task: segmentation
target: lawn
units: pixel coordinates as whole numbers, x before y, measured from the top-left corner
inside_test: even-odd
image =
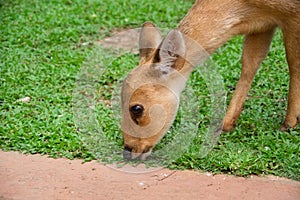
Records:
[[[108,144],[101,144],[94,150],[84,143],[74,115],[74,89],[78,84],[78,75],[89,60],[102,52],[95,46],[94,42],[111,35],[112,31],[125,28],[136,28],[146,21],[153,21],[157,26],[170,29],[176,26],[192,4],[192,1],[172,0],[174,1],[156,0],[139,2],[135,0],[123,1],[76,0],[52,1],[0,0],[0,143],[0,148],[6,151],[11,150],[34,154],[39,153],[55,157],[80,158],[87,161],[100,157],[97,153],[100,148]],[[199,129],[188,150],[173,162],[169,164],[169,168],[192,169],[245,176],[252,174],[271,174],[300,180],[300,127],[284,132],[278,131],[283,121],[287,105],[288,73],[281,33],[278,31],[272,44],[270,53],[257,74],[237,126],[232,132],[221,134],[218,145],[204,158],[198,158],[199,147],[203,140],[202,136],[206,131],[209,121],[211,102],[205,82],[198,72],[193,73],[189,82],[199,100],[198,110]],[[115,142],[121,149],[122,139],[112,114],[111,107],[106,104],[112,97],[111,91],[138,62],[138,55],[127,53],[115,58],[111,57],[110,67],[95,84],[97,92],[94,97],[96,118],[107,137],[107,142]],[[226,92],[228,104],[239,76],[242,41],[242,37],[235,37],[212,55],[212,60],[223,78]],[[166,136],[161,145],[166,144],[171,137]],[[31,97],[29,102],[20,101],[26,97]],[[103,152],[110,153],[109,149]]]

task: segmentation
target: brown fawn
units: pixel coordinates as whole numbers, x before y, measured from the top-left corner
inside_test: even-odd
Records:
[[[190,38],[199,44],[209,55],[235,35],[245,35],[243,47],[241,75],[223,121],[223,132],[232,130],[240,114],[249,89],[257,70],[268,52],[275,29],[278,27],[282,30],[286,52],[286,56],[289,67],[290,80],[287,111],[282,130],[296,126],[300,121],[300,0],[197,0],[177,28],[168,33],[165,39],[161,39],[161,34],[153,24],[148,22],[143,25],[140,35],[140,64],[127,77],[123,82],[122,91],[122,128],[124,143],[124,158],[131,159],[144,159],[151,154],[152,149],[165,134],[175,119],[178,107],[180,93],[184,89],[186,81],[193,69],[193,65],[186,58],[192,59],[197,57],[200,51],[193,47],[186,38]]]

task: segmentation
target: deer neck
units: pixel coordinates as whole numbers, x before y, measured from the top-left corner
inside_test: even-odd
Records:
[[[238,28],[235,28],[242,22],[242,14],[246,12],[242,9],[243,7],[241,1],[235,1],[231,0],[227,1],[221,0],[212,0],[208,1],[197,1],[184,18],[179,25],[178,28],[186,37],[191,39],[198,43],[208,54],[210,54],[227,41],[234,35],[238,34],[242,31]],[[194,47],[187,50],[193,51]],[[194,54],[191,51],[190,54]]]

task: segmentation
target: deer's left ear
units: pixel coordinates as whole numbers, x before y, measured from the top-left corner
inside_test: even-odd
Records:
[[[173,69],[180,71],[180,70],[183,66],[185,62],[186,47],[185,42],[183,36],[181,32],[177,30],[171,30],[166,37],[162,42],[159,48],[158,55],[158,59],[159,65],[158,65],[160,69],[163,74],[167,74]]]
[[[153,23],[149,22],[147,22],[143,24],[141,31],[139,40],[140,56],[140,64],[143,64],[151,59],[155,53],[162,40],[161,34],[160,32]]]

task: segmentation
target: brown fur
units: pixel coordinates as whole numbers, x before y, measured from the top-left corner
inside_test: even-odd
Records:
[[[195,58],[200,53],[190,46],[186,39],[182,39],[181,33],[187,38],[191,38],[198,43],[210,54],[235,35],[245,35],[242,59],[242,72],[232,99],[223,122],[223,130],[228,131],[232,130],[240,114],[249,89],[256,72],[267,53],[275,30],[278,26],[283,33],[290,75],[290,83],[288,99],[288,106],[285,120],[282,129],[284,130],[290,127],[295,127],[300,121],[300,10],[300,1],[294,0],[197,0],[193,6],[178,26],[178,29],[170,34],[161,42],[160,34],[153,24],[149,23],[144,24],[141,35],[141,44],[150,48],[144,48],[140,51],[141,59],[140,66],[130,73],[130,81],[143,81],[165,85],[170,88],[175,90],[178,97],[185,83],[173,81],[180,78],[180,75],[171,73],[175,68],[182,76],[187,78],[192,70],[191,64],[180,59],[184,57]],[[152,148],[160,139],[163,136],[175,117],[176,112],[171,112],[170,109],[176,111],[178,106],[176,102],[166,109],[167,120],[166,121],[167,126],[150,138],[134,139],[128,139],[128,133],[124,133],[124,142],[132,151],[142,153],[146,142]],[[140,90],[137,95],[132,95],[132,90],[138,89],[131,86],[131,90],[125,85],[122,92],[123,106],[127,95],[131,96],[129,104],[145,98]],[[147,110],[152,103],[162,101],[167,95],[163,92],[158,100],[155,94],[153,99],[151,94],[147,93],[147,101],[143,100],[141,103],[147,104]],[[160,120],[159,116],[150,119],[145,116],[139,120],[145,119],[147,124],[151,123],[155,120]],[[143,67],[147,62],[149,66],[157,62],[160,63],[162,67]],[[129,115],[123,115],[122,120],[128,122]],[[168,49],[166,52],[156,49],[161,47]],[[175,49],[177,55],[167,53]],[[123,111],[129,108],[122,106]],[[145,85],[145,91],[150,91]],[[176,90],[176,86],[181,89]],[[146,27],[150,28],[147,32]]]

